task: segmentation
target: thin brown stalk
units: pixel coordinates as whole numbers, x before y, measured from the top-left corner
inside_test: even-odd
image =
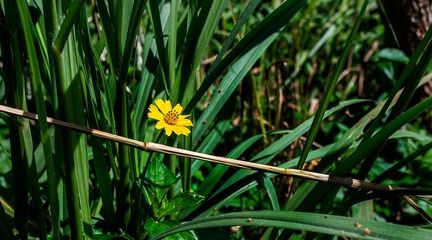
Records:
[[[388,191],[408,190],[408,188],[392,187],[387,185],[377,184],[365,181],[350,178],[333,176],[326,174],[294,169],[290,169],[234,159],[216,156],[178,148],[151,142],[144,142],[109,133],[95,129],[85,127],[72,123],[59,120],[49,117],[47,117],[47,123],[54,125],[64,127],[93,136],[108,140],[117,142],[131,146],[145,151],[162,153],[192,158],[209,162],[247,169],[272,173],[281,175],[294,176],[306,179],[337,184],[343,186],[353,188],[360,188],[366,190],[383,191],[390,192]],[[38,119],[37,114],[32,113],[2,105],[0,105],[0,111],[6,113],[34,120]]]

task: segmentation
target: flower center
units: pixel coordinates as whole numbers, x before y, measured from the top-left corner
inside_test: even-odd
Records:
[[[176,111],[170,110],[164,117],[164,121],[169,125],[174,125],[176,124],[178,119],[179,119],[179,115]]]

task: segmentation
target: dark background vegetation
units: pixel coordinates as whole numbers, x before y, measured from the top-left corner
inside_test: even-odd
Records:
[[[229,156],[236,147],[240,149],[238,159],[251,160],[306,121],[314,117],[325,95],[326,85],[335,73],[355,22],[359,16],[363,1],[337,0],[308,1],[280,32],[278,36],[251,68],[209,125],[198,139],[186,138],[168,139],[154,131],[152,124],[145,119],[147,106],[157,97],[167,98],[168,92],[185,106],[211,71],[217,55],[235,27],[249,1],[229,1],[214,34],[199,63],[199,71],[187,70],[195,56],[188,55],[195,36],[178,27],[178,49],[174,51],[174,62],[165,61],[156,43],[158,34],[151,16],[150,5],[143,6],[143,17],[138,16],[137,39],[130,37],[130,58],[123,59],[121,55],[128,53],[127,44],[116,59],[114,49],[109,37],[101,30],[116,19],[103,19],[101,1],[85,1],[85,17],[77,18],[74,39],[70,38],[61,57],[65,61],[64,72],[59,71],[57,52],[51,49],[49,20],[39,7],[41,1],[30,1],[29,8],[33,23],[41,24],[46,32],[34,32],[36,56],[42,66],[42,95],[35,93],[24,35],[20,26],[12,30],[10,17],[4,6],[15,5],[1,1],[3,9],[0,16],[1,37],[0,74],[0,100],[2,104],[13,105],[6,92],[22,92],[23,108],[41,115],[37,98],[46,106],[47,115],[145,141],[154,141],[220,156]],[[412,226],[430,225],[432,210],[430,197],[419,198],[417,204],[423,211],[415,210],[403,197],[382,195],[360,203],[348,201],[362,192],[346,189],[338,189],[326,192],[315,191],[319,202],[310,207],[308,201],[314,198],[314,190],[297,208],[292,207],[294,194],[308,187],[309,181],[249,172],[227,189],[223,188],[225,183],[242,172],[235,168],[221,169],[216,164],[201,163],[191,177],[187,176],[188,168],[194,168],[196,162],[172,163],[184,159],[141,152],[107,142],[49,128],[50,141],[53,145],[54,169],[64,188],[60,188],[60,215],[58,221],[59,233],[53,233],[53,226],[48,163],[38,124],[31,122],[32,160],[38,168],[24,167],[29,173],[19,172],[13,157],[13,130],[20,121],[3,114],[0,126],[0,177],[1,223],[8,224],[18,239],[53,236],[92,237],[96,239],[148,239],[177,225],[203,216],[242,211],[269,210],[294,210],[339,215]],[[343,141],[349,131],[379,103],[391,96],[400,76],[432,22],[432,2],[427,0],[382,0],[369,3],[340,74],[328,108],[337,107],[341,102],[356,99],[367,99],[360,104],[352,104],[330,116],[321,123],[311,151]],[[391,166],[431,141],[432,111],[430,107],[387,139],[365,179],[373,180]],[[194,239],[198,236],[203,239],[272,239],[279,235],[280,239],[327,238],[327,235],[307,234],[303,231],[282,231],[254,226],[247,228],[233,227],[196,231],[196,237],[190,232],[170,236],[175,238]],[[414,161],[404,166],[382,182],[392,186],[432,189],[432,151],[428,150]],[[330,173],[353,152],[363,139],[359,138],[343,151],[331,156],[318,157],[300,167],[306,170]],[[274,0],[261,2],[241,28],[234,41],[234,46],[285,1]],[[221,88],[226,68],[193,106],[192,119],[199,120],[215,96],[226,90]],[[289,162],[302,154],[308,134],[302,134],[266,163],[276,166]],[[22,50],[9,59],[21,59],[23,83],[9,79],[7,50],[15,39]],[[415,91],[408,108],[432,96],[432,84],[430,80]],[[17,176],[28,176],[24,204],[28,209],[19,208]],[[75,180],[69,170],[77,159],[84,159],[84,172]],[[79,86],[70,92],[61,91],[62,74],[73,83],[78,78]],[[79,180],[89,188],[87,199],[71,190]],[[90,221],[78,214],[73,218],[73,210],[84,212],[82,200],[89,205]],[[194,1],[184,1],[179,9],[193,12]],[[241,149],[244,141],[258,136],[259,140]],[[39,190],[39,199],[31,190],[32,178]],[[215,182],[208,183],[205,178],[221,172]],[[71,1],[59,1],[64,14]],[[80,145],[86,152],[74,152],[73,144]],[[358,164],[348,177],[357,177]],[[239,191],[249,184],[256,185],[245,192]],[[172,78],[170,70],[184,71]],[[203,184],[212,184],[211,192],[207,192]],[[142,48],[146,49],[147,40],[154,44],[142,53]],[[273,189],[277,200],[272,200],[269,189]],[[164,37],[173,34],[165,29]],[[377,132],[386,125],[383,120]],[[165,46],[167,57],[172,52]],[[24,146],[18,151],[25,156]],[[170,91],[166,91],[166,79]]]

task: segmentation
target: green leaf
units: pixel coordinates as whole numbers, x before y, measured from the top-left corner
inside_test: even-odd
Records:
[[[162,161],[163,160],[159,158],[157,159],[151,159],[149,165],[147,173],[146,171],[146,176],[149,181],[153,184],[157,186],[164,187],[168,187],[173,184],[175,183],[176,179],[175,175],[172,172]]]
[[[190,192],[186,193],[181,193],[168,200],[164,205],[163,208],[158,211],[157,210],[156,217],[160,219],[165,216],[173,214],[181,217],[187,213],[192,209],[196,208],[204,199],[204,197],[198,194]]]
[[[178,222],[167,220],[159,222],[155,221],[152,219],[148,219],[146,223],[144,228],[145,228],[151,238],[152,237],[157,236],[157,235],[170,229],[178,224]],[[183,233],[174,234],[163,239],[168,240],[196,240],[197,238],[190,232],[181,232]]]
[[[389,137],[392,139],[403,138],[409,138],[422,142],[428,141],[432,141],[432,137],[415,131],[405,130],[406,129],[402,129],[397,131]]]
[[[271,180],[268,175],[263,175],[262,178],[262,183],[266,192],[269,197],[272,207],[273,210],[280,210],[280,207],[277,194],[273,184]]]
[[[373,57],[376,60],[386,60],[390,61],[399,62],[407,64],[409,61],[409,59],[401,50],[397,49],[388,48],[384,48],[376,53]]]
[[[402,240],[419,239],[424,240],[429,239],[432,234],[432,230],[428,230],[420,227],[411,227],[389,223],[374,221],[370,221],[347,217],[303,212],[281,211],[260,211],[248,212],[246,211],[219,215],[212,217],[200,218],[193,221],[183,223],[168,230],[153,238],[154,240],[161,239],[167,236],[184,231],[206,228],[238,226],[269,227],[284,228],[325,234],[360,239],[393,239]]]

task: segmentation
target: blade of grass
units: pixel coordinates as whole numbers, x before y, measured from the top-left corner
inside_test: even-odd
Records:
[[[83,87],[79,72],[80,59],[77,53],[76,37],[73,31],[73,24],[78,21],[79,16],[84,3],[83,1],[77,0],[69,7],[68,16],[63,23],[50,52],[55,69],[55,75],[56,83],[58,88],[57,92],[59,101],[59,115],[64,119],[81,124],[85,124],[85,116],[82,110],[84,106],[82,101],[83,97],[82,92]],[[91,217],[89,203],[89,169],[86,150],[86,138],[73,132],[63,131],[60,135],[56,135],[59,143],[63,143],[61,148],[57,148],[63,153],[56,156],[64,156],[66,193],[68,213],[70,219],[71,233],[74,238],[83,239],[83,232],[91,237],[92,232],[91,227]],[[58,17],[55,14],[53,18]]]
[[[167,96],[169,96],[169,87],[171,84],[169,81],[169,65],[165,46],[164,35],[161,22],[159,9],[156,1],[149,1],[149,11],[151,19],[153,26],[155,40],[157,48],[158,55],[162,69],[163,82]],[[147,45],[150,47],[150,44]],[[152,35],[147,35],[150,36]]]
[[[345,64],[355,36],[356,36],[362,19],[367,7],[369,1],[365,0],[363,3],[362,8],[358,16],[351,32],[344,46],[342,55],[339,59],[335,70],[332,75],[330,79],[326,84],[323,98],[321,99],[319,107],[313,119],[313,121],[299,160],[297,168],[301,170],[307,157],[307,156],[311,149],[316,136],[321,126],[323,118],[333,94],[338,80]]]
[[[424,228],[417,228],[383,222],[362,220],[355,218],[302,212],[280,211],[259,211],[249,212],[245,212],[229,213],[211,217],[197,219],[193,221],[183,223],[161,234],[154,238],[155,240],[164,238],[174,233],[190,230],[205,228],[236,226],[263,226],[292,229],[354,238],[359,239],[425,239],[429,239],[432,231]]]
[[[132,135],[131,122],[129,114],[129,109],[128,98],[126,90],[127,86],[127,71],[129,66],[129,62],[132,55],[134,44],[141,20],[141,16],[145,8],[146,0],[134,1],[130,18],[129,18],[129,26],[123,43],[122,39],[123,33],[121,26],[122,26],[122,22],[126,21],[123,16],[124,12],[121,6],[113,6],[120,3],[115,3],[110,5],[110,9],[113,14],[111,17],[115,22],[115,32],[117,39],[118,56],[121,56],[121,62],[116,63],[119,65],[120,71],[117,77],[117,98],[114,109],[116,113],[117,132],[125,136]],[[131,180],[135,178],[135,170],[131,164],[135,162],[132,158],[133,154],[127,146],[121,145],[119,148],[119,159],[118,157],[120,178],[116,186],[117,194],[117,215],[121,220],[121,226],[128,229],[131,219],[131,189],[132,185]],[[133,226],[134,222],[130,225]]]
[[[384,16],[386,22],[391,32],[393,38],[397,46],[400,47],[400,45],[395,32],[393,26],[390,21],[381,0],[377,0],[378,5],[380,9]]]
[[[148,103],[151,90],[155,83],[156,76],[145,70],[142,76],[141,81],[138,85],[138,92],[136,100],[134,104],[134,109],[132,118],[136,129],[137,139],[145,139],[145,126],[143,116],[145,112],[149,105]]]
[[[105,37],[107,45],[107,50],[110,56],[111,61],[111,65],[114,63],[120,62],[120,56],[118,52],[119,44],[117,40],[118,38],[115,36],[116,32],[115,28],[113,24],[115,22],[110,19],[110,11],[108,10],[108,6],[106,5],[104,0],[97,0],[96,3],[97,3],[98,13],[100,14],[101,20],[102,25],[104,30],[103,33],[106,37]]]
[[[211,153],[217,146],[220,143],[224,140],[224,134],[228,132],[233,128],[231,120],[225,119],[227,120],[222,120],[217,123],[212,129],[212,130],[200,144],[195,150],[201,152],[206,153]],[[194,168],[193,172],[195,172],[202,166],[197,163],[194,163],[193,170]],[[197,165],[199,166],[194,166]]]
[[[52,217],[53,237],[55,238],[59,238],[59,230],[60,226],[59,217],[59,205],[56,184],[57,173],[55,172],[51,147],[50,137],[48,131],[48,127],[46,119],[46,112],[42,90],[41,81],[42,83],[39,65],[36,52],[34,47],[35,45],[33,38],[33,32],[30,26],[33,26],[27,6],[25,1],[21,0],[13,1],[17,10],[20,23],[24,33],[24,38],[28,60],[30,65],[32,88],[35,99],[37,112],[40,117],[38,120],[39,128],[39,132],[43,146],[43,150],[45,155],[47,167],[49,200]]]
[[[84,1],[80,0],[76,0],[69,8],[66,16],[56,36],[53,44],[49,52],[54,70],[52,73],[58,87],[57,93],[60,104],[58,110],[59,115],[63,118],[71,121],[84,124],[84,113],[78,109],[83,107],[81,91],[82,87],[78,71],[78,58],[76,52],[77,47],[74,42],[76,39],[73,30],[74,23],[78,21],[79,16],[84,5]],[[72,236],[78,239],[82,239],[83,235],[83,227],[86,234],[91,235],[91,220],[89,204],[89,186],[88,188],[89,170],[86,149],[86,139],[72,132],[63,131],[61,134],[56,134],[59,143],[63,143],[63,147],[56,148],[57,152],[57,156],[64,156],[66,193],[68,214],[71,219],[70,223]],[[53,23],[57,22],[57,14],[54,10],[47,20]],[[50,8],[56,8],[53,2]],[[56,32],[55,25],[51,31]]]
[[[273,210],[280,210],[280,207],[277,194],[273,184],[271,180],[266,174],[262,175],[262,184],[270,200],[271,205]]]
[[[27,226],[29,211],[28,200],[28,168],[23,143],[20,138],[20,130],[16,124],[9,123],[9,133],[11,148],[12,174],[14,186],[14,206],[15,212],[14,223],[18,233],[19,238],[23,239],[27,239],[28,232],[27,231]],[[14,94],[16,91],[15,87],[10,85],[10,81],[6,81],[5,84],[6,88],[10,89],[12,91],[7,91],[7,101],[13,105],[17,105]]]
[[[108,7],[110,16],[110,20],[112,23],[113,27],[116,47],[117,51],[116,55],[119,56],[117,60],[121,60],[123,55],[124,45],[123,38],[125,31],[123,31],[124,21],[124,10],[123,2],[119,1],[108,1]],[[121,67],[122,62],[120,61],[115,61],[113,64],[115,65],[115,69],[120,69]],[[128,1],[127,4],[131,4],[131,1]]]
[[[421,133],[414,131],[403,129],[397,131],[389,138],[393,139],[404,138],[408,138],[421,142],[430,141],[432,140],[432,136],[425,135]]]
[[[126,136],[131,136],[136,135],[131,126],[132,121],[130,115],[128,114],[129,110],[129,101],[126,95],[127,74],[128,72],[130,59],[134,48],[141,20],[141,17],[144,11],[147,1],[145,0],[133,1],[131,16],[128,16],[125,21],[129,20],[129,24],[124,46],[121,66],[120,73],[118,77],[120,83],[126,83],[121,85],[120,84],[121,98],[121,110],[124,115],[120,118],[121,129],[121,133]],[[138,168],[138,164],[136,160],[136,153],[130,149],[120,146],[121,152],[121,157],[119,163],[121,176],[125,177],[124,179],[120,178],[120,186],[118,189],[125,187],[121,191],[126,194],[126,198],[119,198],[125,201],[119,205],[124,207],[123,224],[126,227],[130,230],[136,228],[137,224],[135,215],[131,215],[131,205],[130,192],[132,185],[131,181],[135,181],[139,172]],[[135,208],[138,204],[140,203],[135,202]],[[122,215],[121,210],[118,214]]]
[[[130,148],[125,145],[119,145],[118,161],[119,171],[119,178],[116,185],[116,197],[117,211],[116,213],[117,217],[120,221],[120,223],[123,228],[127,228],[129,224],[130,220],[131,212],[131,200],[130,196],[131,190],[131,177],[130,173],[131,169]],[[129,136],[128,121],[128,113],[129,113],[127,101],[126,85],[127,84],[123,83],[119,85],[117,98],[115,106],[114,111],[116,111],[116,116],[117,132],[124,136]]]
[[[83,62],[89,64],[88,68],[93,81],[86,81],[82,85],[88,88],[84,89],[88,94],[84,102],[86,106],[89,125],[106,130],[108,130],[108,124],[102,110],[100,113],[96,110],[102,108],[102,99],[103,97],[98,82],[102,77],[100,73],[100,64],[95,55],[95,51],[92,47],[90,41],[87,24],[87,18],[84,13],[85,9],[83,9],[80,18],[81,37],[79,41],[81,42],[86,53],[93,53],[84,55]],[[112,186],[112,181],[109,175],[109,167],[106,165],[105,156],[108,156],[112,164],[114,162],[111,150],[113,146],[110,142],[105,142],[106,146],[106,149],[103,148],[104,144],[100,139],[90,139],[89,144],[92,149],[94,156],[93,161],[95,168],[97,185],[98,185],[103,204],[102,207],[102,214],[107,221],[114,225],[115,225],[113,192],[111,188]],[[80,76],[81,80],[89,78]],[[84,74],[81,70],[79,74]]]
[[[177,56],[176,51],[177,53],[177,30],[178,32],[177,14],[179,10],[179,5],[180,1],[175,0],[171,0],[170,3],[169,28],[168,43],[168,47],[167,52],[169,75],[169,82],[170,84],[174,84],[176,76],[177,65],[176,64]],[[171,92],[173,91],[177,91],[176,89],[170,88],[173,86],[169,85]],[[176,101],[175,97],[173,97],[173,101]]]
[[[135,45],[136,39],[140,24],[142,14],[146,5],[147,0],[137,0],[133,2],[132,12],[130,18],[126,36],[125,40],[124,49],[122,49],[123,54],[122,57],[120,72],[118,78],[120,82],[126,82],[127,74],[129,66],[129,62]]]
[[[85,2],[85,0],[75,0],[70,5],[67,11],[67,13],[63,21],[55,38],[53,45],[54,51],[61,52],[62,52],[69,35],[72,30],[73,25],[77,20],[81,10]],[[56,16],[57,14],[53,15]]]
[[[89,179],[89,171],[86,150],[86,139],[82,136],[70,131],[62,131],[61,134],[56,136],[59,139],[55,140],[62,145],[57,156],[64,158],[65,170],[65,186],[68,214],[71,226],[71,234],[77,239],[83,239],[83,233],[91,235],[91,231],[88,228],[91,223],[91,219],[89,207],[89,191],[88,187]],[[73,77],[73,72],[78,71],[74,54],[75,48],[71,40],[68,40],[65,47],[63,54],[55,56],[56,58],[59,101],[59,113],[62,118],[81,124],[85,124],[83,108],[81,86],[81,81],[78,73]]]
[[[202,142],[199,147],[196,148],[196,151],[204,153],[211,153],[224,139],[225,133],[232,129],[232,125],[230,120],[223,120],[218,122],[218,123]],[[203,166],[204,162],[200,161],[193,161],[191,168],[191,174],[192,176]],[[200,193],[201,186],[196,192]],[[207,178],[203,181],[207,182],[208,178]],[[216,167],[216,168],[220,165],[214,167]]]
[[[191,190],[191,165],[192,167],[190,158],[184,158],[180,161],[179,166],[180,172],[182,175],[182,187],[183,193],[189,193]],[[183,139],[181,139],[179,143],[180,145],[178,146],[183,146],[180,148],[187,149],[191,149],[191,141],[190,137],[183,137]]]
[[[113,192],[111,188],[112,187],[112,183],[111,179],[109,175],[109,169],[106,165],[104,159],[105,161],[105,155],[103,150],[101,147],[104,143],[98,139],[89,140],[89,144],[92,148],[94,156],[93,161],[96,174],[97,183],[99,188],[103,204],[103,214],[104,218],[111,223],[115,224]]]
[[[280,207],[277,194],[273,184],[270,178],[267,174],[263,174],[265,175],[262,175],[262,184],[268,196],[273,210],[279,211]],[[265,235],[269,236],[266,238],[264,236],[264,239],[274,239],[278,238],[282,230],[278,230],[273,228],[268,228],[265,233]]]

